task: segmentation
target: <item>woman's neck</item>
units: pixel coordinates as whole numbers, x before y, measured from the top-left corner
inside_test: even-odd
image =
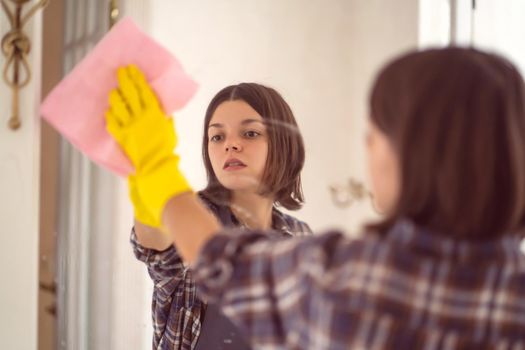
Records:
[[[232,192],[230,208],[237,219],[250,229],[270,229],[272,225],[272,218],[273,198],[265,197],[255,193],[241,192]]]

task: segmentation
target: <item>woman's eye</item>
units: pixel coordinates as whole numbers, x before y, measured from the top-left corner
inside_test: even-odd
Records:
[[[213,142],[217,142],[221,140],[222,138],[222,136],[220,135],[213,135],[212,137],[211,135],[210,141]]]
[[[243,134],[248,138],[254,138],[260,135],[261,134],[255,131],[248,131]]]

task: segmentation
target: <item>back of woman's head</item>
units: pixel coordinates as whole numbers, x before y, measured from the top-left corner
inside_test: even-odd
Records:
[[[523,80],[516,68],[504,58],[472,49],[449,48],[430,50],[408,54],[393,61],[380,72],[371,93],[371,120],[389,139],[398,157],[401,175],[400,193],[396,208],[383,225],[388,226],[395,218],[408,217],[417,223],[442,232],[467,239],[485,239],[521,231],[525,215],[525,90]]]
[[[300,174],[304,165],[305,155],[304,144],[291,108],[277,91],[272,88],[256,83],[242,83],[226,87],[217,93],[208,106],[205,117],[202,150],[208,180],[208,184],[204,193],[213,198],[223,201],[228,201],[230,192],[220,184],[213,170],[208,153],[208,126],[213,115],[218,106],[226,101],[243,101],[249,105],[263,118],[268,135],[268,154],[264,173],[262,177],[262,194],[273,196],[276,204],[291,210],[299,209],[302,205],[304,200],[302,191]]]

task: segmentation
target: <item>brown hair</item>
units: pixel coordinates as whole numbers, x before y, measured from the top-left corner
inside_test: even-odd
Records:
[[[391,215],[374,227],[384,231],[398,218],[406,217],[423,226],[457,237],[468,239],[487,239],[510,233],[521,234],[525,216],[525,91],[523,79],[516,68],[502,57],[473,49],[445,48],[406,54],[387,65],[378,75],[371,93],[371,120],[390,140],[399,158],[401,173],[401,187],[397,206]]]
[[[236,85],[228,86],[217,93],[208,106],[205,117],[202,149],[204,162],[207,174],[208,183],[203,193],[216,200],[223,202],[230,200],[230,191],[221,185],[214,172],[208,155],[208,126],[217,107],[223,102],[241,100],[250,105],[263,119],[268,132],[268,155],[262,180],[263,188],[261,195],[274,195],[274,204],[279,205],[291,210],[300,209],[304,201],[302,191],[300,173],[304,164],[305,153],[303,140],[292,112],[289,106],[278,92],[271,88],[255,83],[243,83]]]

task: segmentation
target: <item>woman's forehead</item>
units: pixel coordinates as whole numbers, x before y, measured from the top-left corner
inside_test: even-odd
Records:
[[[215,126],[216,127],[236,125],[256,123],[262,123],[264,118],[247,103],[240,100],[234,101],[225,101],[219,105],[213,114],[209,124],[209,127]]]

